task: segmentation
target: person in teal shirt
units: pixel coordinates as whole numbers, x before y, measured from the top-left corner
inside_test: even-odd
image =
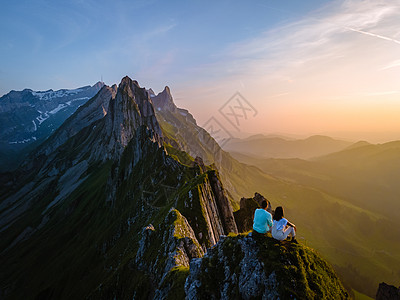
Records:
[[[264,234],[268,232],[272,226],[273,225],[272,216],[267,210],[268,206],[268,202],[264,199],[261,204],[261,208],[256,209],[254,214],[253,231],[260,234]]]

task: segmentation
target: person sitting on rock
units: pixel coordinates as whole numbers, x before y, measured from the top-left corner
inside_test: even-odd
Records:
[[[295,237],[296,235],[296,226],[288,221],[288,220],[284,218],[284,212],[283,207],[279,206],[280,207],[276,207],[273,219],[273,224],[271,232],[273,238],[277,240],[281,241],[285,240],[288,236],[292,236],[292,242],[297,243],[298,243]]]
[[[267,200],[263,200],[261,204],[261,208],[257,208],[255,211],[254,215],[253,228],[253,233],[257,234],[264,234],[270,231],[270,227],[273,225],[272,216],[267,210],[268,206],[268,202]]]

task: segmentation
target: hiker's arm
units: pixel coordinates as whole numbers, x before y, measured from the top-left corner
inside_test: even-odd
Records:
[[[288,221],[287,222],[287,226],[290,226],[296,228],[296,226]]]

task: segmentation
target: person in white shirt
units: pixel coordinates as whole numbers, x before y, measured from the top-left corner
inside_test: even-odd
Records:
[[[297,243],[298,243],[295,237],[296,235],[296,226],[288,221],[288,220],[284,218],[284,212],[283,207],[279,206],[280,207],[276,207],[273,219],[273,224],[271,232],[273,238],[274,238],[280,241],[284,240],[289,236],[293,237],[292,238],[292,242]]]
[[[253,232],[261,234],[264,234],[268,232],[272,226],[273,221],[272,220],[272,215],[267,211],[268,205],[268,204],[267,200],[263,200],[261,204],[261,208],[257,208],[255,211],[254,215],[253,228]]]

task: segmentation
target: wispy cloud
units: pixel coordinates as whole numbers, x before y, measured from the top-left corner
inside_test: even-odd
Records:
[[[400,68],[394,68],[400,66],[400,1],[350,0],[332,1],[327,5],[305,16],[298,15],[297,21],[291,21],[244,40],[232,44],[222,52],[214,64],[199,66],[199,71],[207,76],[213,73],[213,78],[207,78],[211,84],[216,84],[228,94],[232,89],[237,89],[242,80],[248,89],[244,93],[261,112],[269,115],[267,126],[272,126],[273,120],[284,120],[291,116],[292,125],[278,125],[292,127],[296,130],[302,126],[311,130],[317,126],[321,129],[330,121],[321,112],[331,114],[331,120],[335,119],[335,111],[340,112],[354,111],[354,114],[348,113],[348,120],[342,116],[336,116],[341,119],[341,127],[352,126],[357,123],[359,114],[371,114],[377,120],[384,118],[384,109],[367,111],[371,106],[386,103],[386,110],[399,111],[400,105],[392,100],[399,95],[400,77]],[[308,123],[302,118],[302,114],[310,115],[310,119],[316,120],[314,124]],[[392,72],[384,78],[378,70],[386,70],[393,68]],[[330,125],[333,129],[338,124],[332,121]],[[359,127],[372,125],[360,123]]]
[[[163,25],[158,26],[147,32],[146,35],[148,38],[152,38],[157,36],[160,35],[165,34],[172,30],[173,28],[177,26],[177,23],[172,21],[171,22],[171,23]]]
[[[293,22],[266,32],[261,35],[250,40],[243,41],[233,45],[229,52],[232,58],[243,63],[236,66],[241,65],[245,70],[252,66],[267,71],[274,68],[286,66],[295,67],[311,61],[325,60],[341,56],[347,56],[356,41],[357,37],[348,33],[352,32],[377,38],[376,42],[380,39],[400,44],[399,40],[389,36],[395,36],[400,24],[400,2],[389,2],[373,1],[337,1],[319,12],[307,16],[296,22]],[[359,40],[360,44],[375,42]]]
[[[344,27],[347,29],[351,31],[352,31],[367,35],[389,41],[399,44],[400,44],[400,41],[392,38],[376,34],[370,32],[362,31],[364,30],[359,30],[352,28],[348,27]]]
[[[381,70],[385,70],[390,69],[396,67],[400,67],[400,59],[398,60],[392,61],[392,62],[380,69]]]

